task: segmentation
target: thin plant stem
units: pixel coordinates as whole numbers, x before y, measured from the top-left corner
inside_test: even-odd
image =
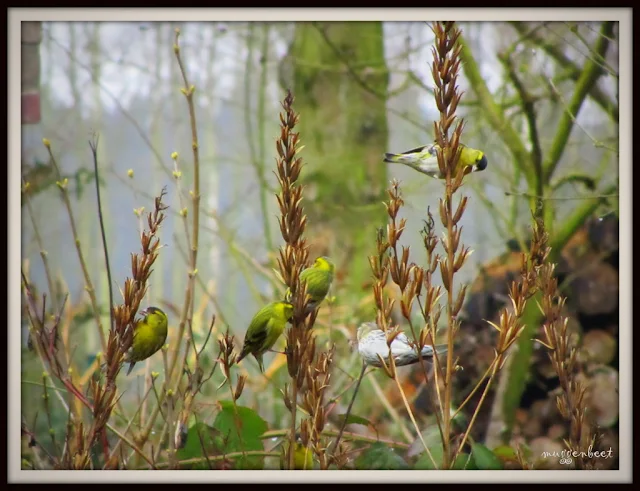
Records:
[[[494,359],[482,376],[479,381],[461,404],[457,408],[452,416],[453,420],[456,416],[469,401],[474,394],[475,394],[482,384],[482,383],[486,378],[490,371],[494,369],[495,362],[496,360]]]
[[[229,459],[233,459],[256,456],[271,457],[275,458],[280,456],[280,452],[254,451],[247,451],[246,453],[238,452],[226,453],[228,454],[214,456],[200,457],[178,461],[177,464],[184,465],[204,463],[208,461],[213,462]],[[169,467],[169,463],[159,463],[153,468],[158,469],[164,469]]]
[[[55,433],[53,431],[53,427],[50,408],[48,391],[46,382],[47,376],[46,371],[43,375],[43,403],[45,411],[47,418],[47,423],[49,427],[49,432],[53,447],[59,459],[61,456],[59,445],[55,437]]]
[[[410,318],[407,318],[413,338],[415,343],[418,348],[418,359],[424,374],[424,382],[425,386],[429,384],[429,380],[428,371],[426,364],[422,355],[422,348],[419,344],[418,338],[412,322]],[[441,413],[436,409],[434,413],[436,417],[436,421],[441,437],[443,436],[443,430],[441,418]],[[433,400],[434,404],[439,406],[440,400],[439,398]],[[433,350],[434,356],[437,356],[435,346],[433,346]],[[416,390],[416,397],[420,393]],[[433,341],[431,342],[435,342],[435,337],[432,337]],[[419,305],[422,310],[422,307],[419,301]],[[433,380],[435,381],[435,377]]]
[[[181,90],[185,96],[187,101],[192,138],[193,162],[193,179],[194,189],[190,192],[192,199],[192,244],[190,258],[190,268],[186,294],[178,330],[176,347],[173,351],[174,355],[171,359],[169,370],[169,378],[173,375],[183,337],[187,319],[192,317],[195,280],[197,272],[197,262],[199,231],[200,176],[199,148],[194,99],[195,87],[189,84],[187,73],[182,60],[180,48],[178,42],[180,34],[180,30],[176,28],[174,50],[183,80],[184,86]]]
[[[407,442],[411,443],[414,439],[407,427],[403,418],[399,414],[393,407],[387,399],[385,395],[375,377],[370,377],[369,380],[376,394],[391,417],[394,421],[399,427],[402,434]]]
[[[200,169],[199,148],[194,100],[195,86],[189,84],[187,74],[183,62],[179,45],[180,30],[176,28],[175,33],[174,53],[185,85],[181,90],[185,96],[187,101],[192,138],[194,182],[194,188],[190,193],[192,200],[192,245],[190,253],[190,268],[185,296],[176,338],[176,347],[172,350],[173,356],[169,364],[169,368],[165,382],[168,386],[177,387],[183,370],[178,371],[174,383],[170,384],[177,363],[187,321],[193,317],[195,278],[197,274],[197,260],[199,232],[200,200]],[[143,441],[147,440],[160,411],[162,398],[151,415],[141,435]],[[183,367],[187,357],[187,349],[183,361]]]
[[[246,460],[246,453],[245,448],[241,434],[241,421],[238,410],[236,399],[231,381],[231,378],[228,379],[228,384],[230,395],[234,410],[235,424],[240,446],[241,451]]]
[[[149,464],[154,468],[153,462],[146,455],[142,449],[141,449],[132,441],[110,424],[106,423],[106,428],[115,434],[119,439],[123,441],[128,445]],[[76,420],[76,417],[70,409],[70,405],[65,401],[61,393],[65,391],[54,386],[53,389],[61,405],[65,412],[72,421]],[[36,344],[36,352],[44,370],[46,370],[46,363]],[[68,395],[72,395],[68,388],[66,386]]]
[[[57,305],[57,293],[54,288],[51,271],[49,265],[47,252],[44,248],[44,245],[42,240],[29,195],[29,189],[28,191],[29,184],[23,179],[24,198],[33,228],[34,234],[40,253],[42,260],[50,296],[52,299],[52,306],[55,312],[58,310]]]
[[[291,389],[291,414],[290,441],[288,457],[289,467],[290,471],[291,470],[295,469],[295,449],[297,440],[296,437],[296,426],[297,396],[297,384],[295,380],[292,380]]]
[[[397,386],[402,399],[408,414],[413,424],[419,438],[422,444],[434,467],[437,468],[437,465],[431,453],[422,436],[422,433],[414,417],[413,413],[407,400],[403,389],[397,376],[393,377],[393,378]],[[394,360],[393,362],[393,357],[390,356],[391,363],[395,365]],[[395,366],[394,367],[395,372]]]
[[[112,330],[114,327],[113,304],[113,295],[111,273],[104,221],[100,192],[98,162],[97,149],[98,141],[98,137],[96,134],[90,144],[93,160],[95,179],[97,204],[98,214],[105,259],[105,264],[108,283],[109,302],[110,324]]]
[[[350,440],[370,443],[374,443],[378,442],[385,443],[393,447],[406,450],[411,446],[407,443],[404,443],[386,439],[352,433],[345,431],[343,433],[343,437]],[[281,429],[277,430],[270,430],[264,433],[260,437],[261,440],[265,440],[277,437],[286,437],[289,433],[289,429]],[[331,437],[336,437],[339,431],[331,430],[323,430],[322,434]]]
[[[44,138],[43,142],[49,154],[50,160],[56,173],[58,186],[61,191],[62,196],[69,218],[76,251],[79,259],[85,283],[85,288],[89,295],[95,320],[96,322],[103,351],[106,352],[107,346],[106,340],[98,307],[94,289],[82,251],[75,220],[65,181],[62,176],[60,169],[51,149],[50,141]]]
[[[116,435],[119,439],[123,441],[133,449],[136,453],[138,455],[143,458],[146,462],[152,466],[154,465],[152,461],[136,443],[129,439],[129,438],[114,427],[111,424],[107,423],[106,428]]]
[[[347,424],[347,420],[351,412],[354,403],[362,380],[366,370],[367,366],[363,361],[361,370],[358,378],[356,384],[351,400],[349,404],[342,423],[339,431],[335,441],[333,445],[332,452],[333,454],[337,450],[339,443],[345,428]]]
[[[93,160],[96,191],[97,207],[103,247],[108,286],[109,302],[110,329],[114,329],[115,325],[113,306],[114,306],[112,280],[107,243],[101,198],[100,193],[99,175],[98,156],[97,152],[98,142],[98,137],[97,133],[89,143]],[[118,409],[126,419],[124,407],[118,397],[117,405]]]
[[[282,285],[279,281],[275,280],[269,269],[262,266],[258,260],[233,240],[232,234],[228,227],[216,213],[206,209],[204,206],[200,206],[200,213],[208,218],[212,218],[216,223],[218,231],[203,225],[204,229],[214,234],[224,240],[229,247],[231,253],[235,254],[249,263],[260,276],[271,282],[273,286],[278,287]],[[153,196],[149,193],[132,186],[128,179],[126,180],[121,176],[114,173],[114,176],[123,184],[146,198],[153,200]],[[180,216],[178,211],[171,211],[172,214]],[[215,308],[220,311],[218,304]],[[201,277],[197,276],[198,280]]]
[[[133,423],[138,414],[142,412],[144,402],[146,401],[148,397],[151,392],[151,386],[149,386],[147,391],[138,405],[138,409],[136,411],[129,420],[123,432],[126,435]],[[111,454],[116,454],[119,449],[120,449],[121,445],[124,440],[120,439],[119,440],[113,449]]]
[[[462,438],[452,458],[452,461],[455,462],[455,460],[462,450],[467,439],[480,411],[479,410],[482,406],[491,386],[497,372],[498,368],[497,364],[494,363],[492,372],[486,384],[481,397],[474,412]]]

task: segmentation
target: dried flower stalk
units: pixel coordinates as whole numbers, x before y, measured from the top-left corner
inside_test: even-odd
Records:
[[[454,275],[464,264],[470,253],[460,242],[462,228],[458,224],[464,213],[467,201],[466,197],[462,198],[454,212],[453,205],[453,196],[462,184],[467,169],[457,165],[461,154],[460,140],[464,124],[462,120],[458,120],[451,136],[449,131],[457,118],[455,113],[462,95],[457,86],[457,81],[460,65],[459,55],[462,48],[457,42],[461,32],[453,22],[439,22],[434,24],[435,45],[432,49],[433,55],[432,72],[435,84],[434,95],[437,107],[440,112],[440,119],[434,123],[435,136],[439,147],[437,155],[440,171],[445,177],[445,199],[440,199],[439,212],[442,224],[446,230],[442,243],[445,253],[444,257],[439,258],[438,264],[444,288],[446,292],[447,316],[447,343],[448,351],[443,380],[442,408],[443,468],[449,468],[453,461],[450,449],[451,429],[452,378],[454,371],[454,340],[459,328],[458,314],[463,306],[466,290],[463,286],[454,297]],[[435,377],[437,385],[441,376],[440,360],[436,359]]]
[[[305,383],[307,372],[304,367],[310,366],[315,356],[315,344],[311,329],[318,311],[311,312],[308,317],[305,312],[308,301],[306,294],[306,285],[299,282],[299,274],[308,264],[308,246],[303,236],[306,226],[307,219],[302,206],[302,188],[298,182],[302,165],[302,159],[296,156],[301,149],[299,135],[294,129],[299,119],[293,108],[294,97],[289,90],[282,104],[284,112],[280,113],[281,134],[275,145],[278,153],[276,174],[280,188],[277,199],[280,210],[279,224],[281,233],[285,243],[280,249],[278,264],[281,275],[290,292],[294,310],[291,327],[286,331],[286,351],[288,372],[291,378],[290,386],[285,386],[284,401],[291,414],[291,428],[288,461],[290,470],[294,468],[294,455],[296,440],[296,419],[298,392],[302,390]]]
[[[588,418],[587,401],[587,386],[576,377],[578,369],[578,352],[572,340],[572,335],[568,331],[568,323],[569,319],[561,314],[566,298],[561,296],[558,290],[557,280],[554,274],[555,265],[548,263],[542,266],[538,279],[539,287],[542,293],[541,309],[546,318],[543,327],[545,341],[540,341],[549,351],[549,355],[554,371],[558,374],[561,392],[557,397],[557,406],[561,415],[569,422],[569,437],[563,441],[575,457],[576,469],[593,469],[595,464],[595,458],[589,458],[589,450],[595,447],[600,437]]]
[[[453,418],[463,408],[484,381],[488,377],[482,394],[465,432],[458,445],[453,457],[453,462],[461,451],[468,437],[496,375],[506,362],[508,351],[518,339],[525,327],[521,322],[527,303],[539,290],[538,279],[550,251],[548,244],[548,235],[544,228],[544,224],[541,219],[534,219],[531,246],[528,254],[521,254],[520,281],[513,281],[509,288],[510,305],[506,305],[501,311],[498,324],[489,322],[498,332],[498,337],[494,357],[485,374],[452,416]]]
[[[427,342],[428,328],[421,330],[419,336],[413,325],[411,314],[413,303],[421,294],[425,278],[430,277],[424,269],[409,262],[409,247],[402,247],[402,253],[398,252],[400,238],[406,226],[406,219],[398,219],[398,213],[404,203],[400,191],[398,182],[394,178],[388,191],[389,199],[384,203],[390,220],[385,231],[379,229],[377,239],[377,255],[368,257],[374,278],[373,291],[377,311],[376,320],[381,330],[385,332],[389,349],[388,363],[380,356],[381,367],[389,377],[394,380],[410,418],[427,454],[435,467],[436,464],[430,451],[422,437],[422,432],[417,423],[398,377],[395,361],[391,351],[391,343],[401,332],[398,325],[391,326],[391,314],[395,301],[384,296],[384,289],[390,276],[400,290],[400,308],[402,315],[409,324],[414,338],[413,345],[419,349],[419,360],[425,374],[425,378],[428,379],[428,370],[420,352]],[[426,289],[428,296],[436,291],[429,282]],[[431,300],[428,305],[434,305]]]
[[[159,196],[155,198],[154,211],[147,214],[147,220],[148,230],[142,232],[141,237],[142,254],[132,253],[131,258],[132,277],[126,279],[124,283],[123,298],[123,303],[113,307],[114,328],[110,330],[105,357],[105,384],[91,380],[89,390],[94,401],[93,414],[94,418],[90,432],[94,436],[103,430],[109,418],[116,401],[117,390],[115,382],[124,360],[124,356],[131,346],[132,342],[136,316],[143,298],[146,294],[153,265],[161,247],[158,235],[159,229],[165,218],[164,210],[169,207],[161,201],[166,192],[164,188]]]
[[[40,357],[53,375],[64,384],[67,389],[91,411],[93,418],[90,427],[78,426],[74,433],[74,438],[69,441],[68,451],[62,463],[66,468],[83,469],[90,465],[91,460],[88,452],[100,438],[106,462],[110,459],[105,430],[112,411],[117,401],[117,389],[115,381],[122,366],[124,355],[131,346],[136,313],[147,290],[147,285],[160,245],[157,235],[159,227],[164,219],[164,211],[167,207],[162,202],[164,191],[156,198],[154,212],[148,214],[148,230],[141,234],[142,254],[132,254],[132,278],[127,278],[124,287],[124,304],[114,307],[113,312],[115,322],[113,328],[109,330],[106,353],[104,355],[104,381],[97,377],[89,381],[89,399],[74,384],[70,373],[61,362],[56,341],[62,310],[58,313],[51,328],[47,328],[44,313],[40,319],[27,277],[23,275],[23,282],[29,306],[28,313],[33,332],[34,346]]]
[[[310,446],[316,456],[322,470],[328,469],[330,461],[326,453],[327,448],[322,437],[322,433],[326,422],[327,404],[324,399],[330,385],[331,375],[330,370],[335,350],[331,349],[330,351],[321,353],[312,365],[308,366],[306,370],[306,391],[302,400],[302,407],[309,413],[309,418],[302,422],[300,433],[301,442],[305,447]]]

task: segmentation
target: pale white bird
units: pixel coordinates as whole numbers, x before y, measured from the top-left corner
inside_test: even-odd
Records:
[[[378,367],[382,366],[378,356],[379,354],[388,365],[389,362],[389,349],[385,332],[378,328],[376,322],[364,322],[357,330],[358,350],[362,358],[367,365]],[[419,362],[418,350],[410,344],[408,338],[404,333],[401,333],[394,338],[391,344],[391,351],[396,366],[404,366],[414,364]],[[422,358],[426,361],[430,361],[433,357],[433,348],[429,345],[425,345],[422,350]],[[447,352],[447,345],[435,345],[438,355],[443,354]]]

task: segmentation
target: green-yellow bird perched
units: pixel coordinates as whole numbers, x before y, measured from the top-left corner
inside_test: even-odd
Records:
[[[266,351],[270,350],[283,332],[287,323],[291,318],[293,314],[293,305],[287,302],[272,302],[258,311],[253,318],[246,332],[242,350],[236,362],[239,362],[249,354],[252,354],[258,362],[260,371],[264,373],[263,360],[263,356]]]
[[[334,278],[335,265],[327,256],[322,256],[317,258],[312,266],[303,270],[300,274],[299,278],[301,283],[306,283],[306,293],[311,298],[307,307],[307,312],[314,310],[323,301],[327,294]]]
[[[386,334],[379,328],[375,322],[365,322],[357,329],[358,350],[365,363],[372,366],[378,367],[382,366],[378,354],[382,357],[385,363],[389,363],[389,346],[387,342]],[[391,341],[391,352],[396,366],[405,366],[420,362],[417,349],[410,344],[408,338],[404,333],[401,333]],[[434,355],[434,351],[432,345],[425,345],[422,349],[421,354],[424,360],[428,362],[432,361]],[[434,346],[439,356],[447,352],[447,345],[443,344]]]
[[[295,444],[294,457],[294,470],[313,470],[313,452],[309,447],[305,447],[301,442],[299,438]],[[287,442],[282,444],[280,458],[280,469],[284,470],[289,469],[287,458],[289,443]]]
[[[148,358],[157,352],[165,343],[168,330],[168,317],[162,310],[156,307],[149,307],[139,312],[144,317],[137,322],[134,329],[132,345],[125,355],[124,361],[130,363],[127,375],[130,374],[136,362],[142,361]]]
[[[385,154],[384,162],[391,163],[398,163],[406,165],[424,174],[437,179],[445,179],[438,166],[437,151],[439,147],[436,142],[428,145],[415,148],[404,152],[400,154],[388,153]],[[457,166],[462,166],[470,170],[467,172],[481,171],[487,168],[488,163],[485,154],[481,151],[460,144],[461,151]]]

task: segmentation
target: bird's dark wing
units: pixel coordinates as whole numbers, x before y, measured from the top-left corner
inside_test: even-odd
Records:
[[[261,329],[259,330],[248,330],[246,334],[242,351],[240,356],[237,361],[239,361],[245,357],[253,351],[259,351],[255,348],[262,346],[267,336],[267,329]]]
[[[427,145],[428,146],[423,146],[417,147],[413,149],[400,153],[402,154],[408,154],[417,153],[422,151],[429,146]]]
[[[267,330],[265,329],[266,330],[261,330],[257,332],[253,333],[248,336],[247,341],[249,341],[252,346],[260,346],[265,340],[267,336]]]

